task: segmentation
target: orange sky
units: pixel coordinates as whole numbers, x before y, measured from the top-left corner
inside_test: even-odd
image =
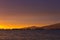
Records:
[[[47,1],[43,0],[44,1],[39,0],[34,0],[36,1],[30,0],[26,0],[28,1],[22,0],[0,0],[0,28],[6,28],[4,29],[9,28],[20,28],[32,26],[44,26],[56,23],[59,23],[60,21],[60,1],[56,1],[56,0],[55,1],[51,0],[52,1],[48,0],[45,0]]]
[[[22,28],[34,26],[40,27],[48,25],[51,25],[49,24],[11,24],[13,23],[9,24],[10,23],[6,24],[8,23],[2,24],[1,22],[0,27],[0,29],[9,29],[18,28]]]

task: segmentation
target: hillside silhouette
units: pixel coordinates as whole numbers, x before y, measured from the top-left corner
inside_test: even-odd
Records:
[[[47,29],[45,30],[52,29],[60,29],[60,23],[55,23],[57,24],[54,24],[46,26],[39,27],[35,26],[27,27],[28,28],[23,28],[23,29],[27,30],[31,29],[29,30],[41,30],[45,29],[43,30]]]
[[[60,23],[56,23],[58,24],[47,25],[49,26],[44,26],[43,29],[60,29]]]
[[[22,28],[15,29],[17,28],[13,29],[0,29],[1,30],[46,30],[53,29],[54,30],[59,29],[60,31],[60,23],[55,23],[57,24],[47,25],[49,26],[44,26],[40,27],[34,26]]]

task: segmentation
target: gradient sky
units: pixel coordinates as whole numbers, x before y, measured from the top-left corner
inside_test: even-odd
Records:
[[[30,26],[34,26],[32,25],[38,26],[42,26],[50,24],[59,23],[60,21],[60,0],[0,0],[0,24],[2,28],[19,28],[23,27],[27,26],[25,27]]]

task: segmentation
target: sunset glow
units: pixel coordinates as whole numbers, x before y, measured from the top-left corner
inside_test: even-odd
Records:
[[[38,25],[40,24],[25,24],[17,25],[13,24],[7,25],[9,24],[3,24],[5,25],[0,25],[0,29],[12,29],[19,28],[17,29],[28,27],[34,26],[41,27],[46,25],[48,24],[43,25],[43,24]]]
[[[35,0],[34,1],[32,0],[25,0],[27,1],[23,0],[0,0],[0,28],[4,29],[2,28],[6,29],[17,28],[22,28],[32,26],[39,26],[39,27],[48,25],[56,23],[59,23],[60,21],[60,2],[55,0],[56,1],[50,0],[45,0],[47,1],[43,0],[45,1],[41,0],[37,0],[39,1]]]

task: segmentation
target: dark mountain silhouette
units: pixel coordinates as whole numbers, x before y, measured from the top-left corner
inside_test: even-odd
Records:
[[[60,29],[60,23],[55,24],[46,26],[43,27],[43,29]]]
[[[33,26],[24,28],[21,29],[30,30],[41,29],[41,27]]]
[[[43,29],[41,30],[45,29],[43,30],[47,29],[45,30],[52,29],[60,29],[60,23],[55,24],[50,25],[46,26],[40,27],[33,26],[25,28],[22,29],[28,30],[30,29],[33,30],[39,30]]]
[[[46,30],[53,29],[54,30],[59,29],[60,31],[60,23],[56,23],[58,24],[54,24],[46,26],[39,27],[35,26],[28,27],[24,28],[20,28],[16,29],[17,28],[13,29],[0,29],[1,30]]]

